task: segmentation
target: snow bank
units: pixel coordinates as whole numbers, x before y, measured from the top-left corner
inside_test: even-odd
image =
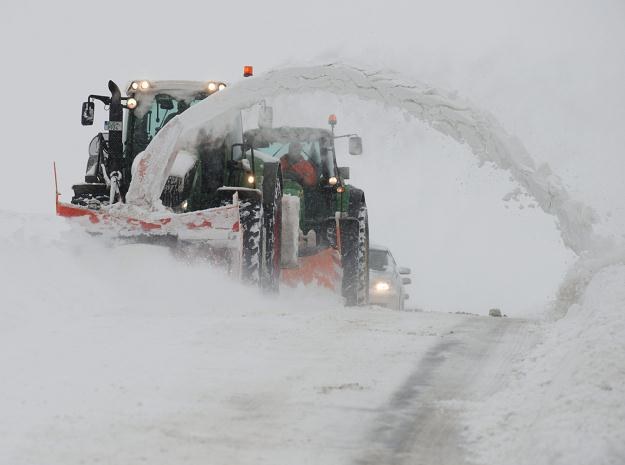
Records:
[[[398,108],[459,142],[468,144],[481,163],[490,162],[502,169],[508,170],[515,181],[526,189],[544,211],[555,216],[565,245],[578,254],[593,248],[596,241],[593,231],[593,224],[596,220],[594,212],[588,207],[572,199],[558,178],[546,164],[537,166],[518,139],[507,134],[492,116],[458,97],[417,82],[403,78],[396,74],[333,63],[321,66],[298,67],[274,70],[264,75],[241,81],[195,106],[176,118],[181,127],[159,133],[147,149],[146,162],[151,175],[133,179],[127,199],[147,209],[159,204],[158,200],[166,179],[166,175],[177,147],[185,147],[192,149],[201,135],[206,135],[207,126],[217,133],[227,130],[231,112],[250,107],[263,99],[286,95],[322,92],[353,96]]]
[[[600,268],[611,259],[595,259],[580,263],[568,277],[569,288],[581,294],[578,302],[571,305],[565,317],[546,326],[543,341],[513,369],[514,376],[509,386],[486,401],[472,405],[465,416],[468,426],[466,433],[470,447],[477,452],[475,463],[506,465],[554,465],[625,464],[625,341],[625,255],[611,257],[613,265]]]
[[[607,267],[620,264],[625,263],[625,248],[606,248],[591,254],[585,254],[569,269],[559,289],[557,299],[549,315],[552,318],[559,318],[565,315],[568,310],[571,306],[579,303],[583,296],[587,287],[598,272]]]

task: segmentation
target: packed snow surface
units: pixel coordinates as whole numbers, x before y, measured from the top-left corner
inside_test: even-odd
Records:
[[[393,312],[376,308],[344,309],[336,297],[319,289],[288,290],[278,299],[268,299],[236,283],[199,259],[188,263],[172,257],[168,248],[136,244],[122,245],[96,240],[54,218],[1,212],[0,253],[8,266],[0,268],[0,284],[4,302],[0,309],[0,368],[4,374],[0,389],[0,464],[153,463],[314,464],[381,463],[426,457],[439,463],[462,463],[468,457],[480,464],[519,463],[622,463],[625,414],[622,409],[625,326],[623,320],[625,267],[593,267],[589,273],[577,273],[582,298],[564,318],[554,323],[423,312]]]

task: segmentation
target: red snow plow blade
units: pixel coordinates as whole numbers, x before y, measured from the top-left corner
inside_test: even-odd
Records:
[[[168,236],[190,241],[206,241],[211,245],[230,248],[242,248],[242,235],[240,229],[240,211],[237,193],[233,197],[233,204],[222,207],[184,213],[175,213],[167,211],[157,212],[149,212],[142,209],[124,204],[118,204],[102,207],[98,211],[77,205],[60,202],[59,197],[56,167],[54,164],[54,172],[56,192],[55,202],[57,216],[72,218],[88,232],[96,234],[108,234],[114,236],[128,237],[143,236]]]
[[[110,234],[125,237],[144,235],[161,236],[174,236],[182,240],[198,240],[219,242],[228,247],[240,247],[240,229],[239,208],[237,204],[199,211],[178,214],[166,212],[158,213],[137,212],[114,206],[97,210],[92,210],[76,205],[64,203],[57,201],[56,208],[57,215],[70,218],[75,218],[89,233]]]

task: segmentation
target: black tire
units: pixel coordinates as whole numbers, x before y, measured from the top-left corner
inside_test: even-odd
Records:
[[[367,208],[363,198],[360,203],[350,213],[350,217],[341,221],[341,241],[343,272],[343,278],[342,289],[345,300],[346,306],[366,305],[369,301],[369,232]]]
[[[262,258],[262,243],[261,239],[262,223],[262,205],[259,199],[248,199],[243,202],[240,207],[240,226],[242,234],[241,278],[243,283],[254,285],[260,285],[261,280]]]
[[[264,244],[264,264],[262,276],[262,287],[266,292],[273,293],[279,293],[280,277],[281,246],[282,228],[282,178],[279,163],[265,163],[264,167],[263,182],[263,211],[264,223],[263,228],[264,236],[263,240]]]

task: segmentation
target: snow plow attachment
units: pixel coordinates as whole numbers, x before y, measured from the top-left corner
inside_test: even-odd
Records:
[[[280,213],[271,211],[271,202],[263,201],[263,194],[258,189],[224,187],[216,189],[222,206],[180,213],[165,209],[152,212],[133,205],[119,202],[112,205],[101,205],[97,210],[72,203],[60,202],[55,165],[54,170],[56,189],[56,215],[69,219],[90,234],[130,241],[177,244],[176,249],[190,256],[196,256],[226,266],[230,274],[246,283],[258,285],[270,291],[275,287],[275,271],[271,265],[275,256],[269,245],[261,242],[271,236],[268,231],[268,217]],[[271,170],[272,166],[268,164],[266,169]],[[280,195],[274,201],[280,202]],[[277,241],[273,237],[272,245]]]
[[[239,194],[235,191],[232,195],[232,203],[221,207],[183,213],[175,213],[165,210],[161,212],[148,212],[137,207],[120,203],[104,206],[97,210],[74,204],[60,202],[56,164],[54,164],[55,195],[56,213],[60,217],[73,218],[89,233],[124,237],[151,236],[168,236],[191,241],[196,240],[213,242],[227,248],[241,248],[242,239]]]
[[[78,223],[88,232],[96,234],[109,234],[124,237],[134,237],[142,235],[159,236],[169,236],[191,241],[196,240],[209,241],[226,246],[240,248],[241,237],[240,226],[239,201],[227,206],[204,210],[178,214],[166,212],[160,213],[150,213],[124,208],[124,205],[94,210],[72,204],[63,203],[57,201],[56,210],[58,216],[76,218]]]

